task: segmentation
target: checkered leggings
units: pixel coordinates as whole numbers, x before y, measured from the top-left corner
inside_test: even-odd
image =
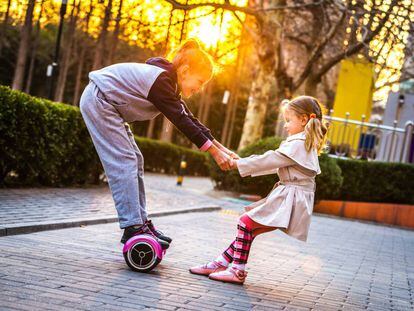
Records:
[[[273,227],[264,226],[260,224],[253,221],[247,214],[243,214],[240,218],[237,227],[237,234],[236,238],[230,245],[223,253],[223,255],[229,262],[233,262],[236,264],[246,264],[247,262],[251,246],[252,243],[255,237],[260,234],[278,229]]]

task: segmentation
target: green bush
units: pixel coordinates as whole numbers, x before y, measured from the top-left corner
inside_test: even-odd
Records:
[[[357,160],[342,160],[338,159],[337,162],[341,168],[344,181],[338,196],[329,198],[350,201],[380,202],[387,203],[414,204],[414,165],[398,163],[372,162]]]
[[[33,97],[21,92],[13,91],[9,87],[0,86],[0,147],[2,151],[0,155],[0,183],[15,185],[33,185],[80,184],[97,181],[101,170],[99,162],[78,109],[74,107]]]
[[[146,171],[171,174],[177,174],[180,166],[181,158],[184,156],[187,163],[186,174],[191,175],[209,176],[208,159],[208,154],[206,153],[179,146],[171,143],[136,136],[135,139],[139,148],[143,154],[144,158],[144,166]]]
[[[215,182],[218,189],[254,194],[258,194],[264,196],[268,194],[278,180],[278,176],[276,174],[256,177],[248,177],[242,178],[236,170],[228,173],[221,171],[211,160],[210,167],[211,176]],[[319,199],[327,195],[336,196],[342,183],[341,170],[333,159],[329,158],[327,155],[323,155],[319,158],[322,173],[316,177],[317,186],[316,197]],[[282,141],[282,138],[276,137],[268,137],[248,146],[240,151],[239,154],[241,157],[245,157],[255,154],[261,154],[268,150],[273,150],[277,149]]]
[[[54,186],[93,183],[97,183],[102,172],[102,168],[78,108],[71,106],[33,97],[21,92],[14,91],[7,87],[0,85],[0,184],[9,186],[26,185],[41,185]],[[208,175],[207,154],[170,144],[143,138],[136,138],[137,142],[145,157],[144,161],[146,170],[156,172],[177,173],[181,156],[185,154],[188,164],[187,174],[194,175]]]
[[[262,154],[269,150],[273,150],[278,148],[283,140],[282,138],[278,137],[267,137],[247,146],[240,151],[239,154],[242,157],[246,157],[255,154]]]
[[[340,193],[341,187],[343,183],[342,171],[336,160],[330,157],[326,154],[321,154],[319,157],[319,161],[321,172],[316,178],[316,190],[315,199],[318,200],[337,197]]]

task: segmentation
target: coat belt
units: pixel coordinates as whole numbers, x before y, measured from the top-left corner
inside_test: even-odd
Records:
[[[303,180],[282,180],[278,182],[277,182],[276,186],[282,185],[287,186],[293,186],[298,187],[304,190],[311,191],[315,191],[316,187],[314,180],[304,179],[306,180],[301,179]]]

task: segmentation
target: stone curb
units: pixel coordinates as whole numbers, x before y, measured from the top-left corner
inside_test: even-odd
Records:
[[[42,231],[54,230],[81,226],[101,224],[118,222],[118,217],[102,217],[100,218],[76,219],[67,220],[60,222],[42,222],[34,224],[24,224],[24,223],[12,225],[7,227],[0,227],[0,236],[6,236],[24,234],[32,233]],[[157,217],[180,214],[198,212],[209,212],[218,211],[222,209],[221,207],[217,206],[207,206],[209,207],[204,207],[181,209],[167,210],[165,211],[148,213],[148,217]]]

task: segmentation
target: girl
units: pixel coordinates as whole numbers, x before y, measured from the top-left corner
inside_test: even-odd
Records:
[[[238,230],[236,238],[224,252],[213,261],[203,265],[191,268],[190,272],[195,274],[208,275],[210,279],[240,284],[244,283],[247,274],[245,269],[251,245],[255,237],[263,233],[279,229],[300,240],[306,241],[314,202],[315,182],[315,176],[320,173],[318,156],[324,144],[327,129],[322,120],[323,116],[322,105],[315,99],[308,96],[302,96],[286,102],[282,108],[288,138],[283,142],[277,150],[268,151],[261,155],[254,155],[249,157],[231,161],[231,169],[237,168],[241,176],[257,176],[277,173],[280,180],[267,197],[246,207],[247,212],[240,217],[237,228]]]
[[[147,216],[144,183],[144,174],[143,157],[126,122],[151,120],[161,113],[166,117],[201,150],[209,152],[222,169],[228,169],[231,157],[236,157],[236,155],[216,141],[208,128],[199,122],[189,110],[179,94],[188,97],[199,91],[213,76],[213,64],[208,54],[203,51],[195,40],[187,40],[176,52],[171,62],[163,58],[151,58],[144,63],[122,63],[109,66],[89,73],[90,82],[83,92],[80,102],[80,110],[104,168],[116,207],[121,228],[125,229],[121,240],[122,244],[134,235],[145,233],[155,236],[163,247],[167,248],[172,240],[157,230]]]

